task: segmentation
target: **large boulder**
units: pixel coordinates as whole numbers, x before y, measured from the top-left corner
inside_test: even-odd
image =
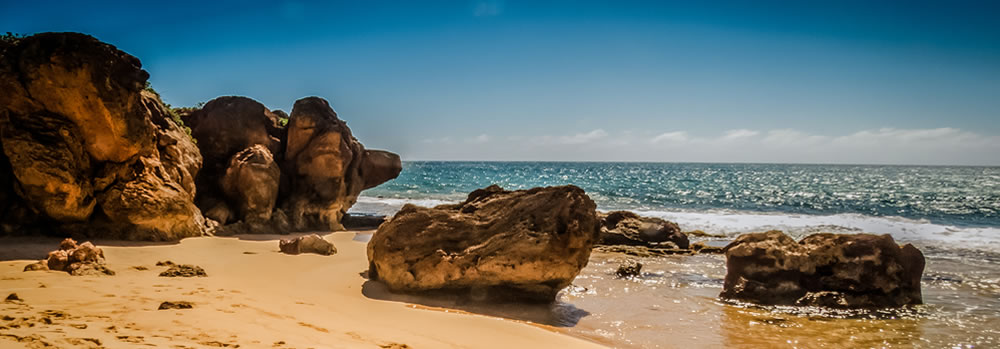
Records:
[[[234,199],[239,215],[247,222],[259,221],[261,222],[270,220],[278,195],[280,175],[280,170],[271,153],[265,146],[259,144],[250,147],[234,155],[231,159],[224,175],[221,179],[222,189],[226,196]]]
[[[596,205],[580,188],[573,186],[536,188],[528,190],[508,191],[494,185],[470,193],[466,201],[453,205],[444,205],[433,208],[406,205],[390,220],[381,225],[368,244],[369,276],[385,283],[393,291],[451,290],[460,292],[471,291],[473,295],[511,297],[522,300],[552,301],[559,290],[569,285],[587,263],[597,235],[598,220],[595,211]]]
[[[25,38],[4,48],[0,58],[0,122],[0,143],[10,167],[17,199],[57,232],[126,239],[173,240],[202,234],[205,226],[200,210],[193,204],[195,188],[193,179],[200,168],[201,158],[192,141],[171,118],[157,96],[143,91],[148,77],[138,59],[90,36],[73,33],[44,33]]]
[[[632,212],[626,211],[615,211],[601,215],[600,238],[598,244],[603,245],[616,245],[645,246],[649,247],[662,245],[664,243],[671,243],[681,249],[689,249],[689,240],[676,223],[653,217],[642,217]]]
[[[393,153],[368,151],[352,134],[344,121],[340,120],[327,101],[318,97],[308,97],[296,101],[289,117],[284,162],[284,173],[289,177],[290,191],[284,205],[294,227],[299,230],[343,230],[342,219],[347,210],[355,203],[361,191],[396,177],[401,169],[399,157]]]
[[[922,253],[912,245],[898,246],[890,235],[824,233],[811,235],[798,242],[779,231],[743,234],[726,247],[727,273],[720,297],[766,305],[788,305],[821,306],[840,308],[868,308],[897,307],[922,303],[920,282],[925,263]]]

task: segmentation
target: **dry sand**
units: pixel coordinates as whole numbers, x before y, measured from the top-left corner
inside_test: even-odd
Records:
[[[175,244],[151,244],[109,241],[94,241],[105,252],[109,268],[117,272],[116,276],[74,276],[58,271],[21,271],[27,266],[58,246],[58,239],[0,238],[0,348],[70,347],[144,347],[199,348],[203,347],[280,348],[592,348],[601,346],[535,325],[488,316],[440,310],[389,300],[380,284],[369,282],[361,274],[368,268],[364,242],[355,240],[356,232],[339,232],[325,235],[340,251],[331,257],[308,254],[295,256],[279,253],[277,240],[289,236],[261,236],[189,238]],[[155,263],[165,260],[204,267],[208,277],[172,278],[157,276],[164,268]],[[193,303],[193,309],[157,310],[163,301],[184,301]],[[16,293],[24,301],[2,301],[10,293]]]

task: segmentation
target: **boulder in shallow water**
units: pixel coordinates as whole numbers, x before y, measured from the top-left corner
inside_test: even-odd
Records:
[[[616,276],[620,278],[637,277],[641,275],[642,264],[637,261],[633,259],[626,259],[621,263],[616,271]]]
[[[642,217],[632,212],[626,211],[614,211],[601,215],[600,239],[598,244],[606,245],[652,246],[657,244],[669,242],[682,249],[686,249],[690,246],[687,235],[682,232],[676,223],[653,217]]]
[[[294,255],[305,253],[313,253],[323,255],[332,255],[337,253],[337,250],[333,244],[316,234],[312,234],[310,235],[302,236],[292,239],[283,239],[279,241],[279,248],[281,252]]]
[[[922,303],[920,281],[925,263],[922,253],[912,245],[898,246],[890,235],[824,233],[811,235],[798,242],[779,231],[743,234],[726,247],[727,273],[720,297],[766,305],[789,305],[822,306],[840,308],[869,308],[896,307]]]
[[[494,185],[472,192],[463,203],[427,208],[407,204],[390,220],[381,225],[368,244],[369,276],[382,281],[393,291],[419,291],[440,290],[467,291],[489,298],[509,298],[521,300],[552,301],[559,290],[569,285],[587,263],[597,235],[598,222],[594,202],[577,186],[535,188],[527,190],[508,191]]]

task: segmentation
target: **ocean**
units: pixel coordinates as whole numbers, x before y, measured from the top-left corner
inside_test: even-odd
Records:
[[[496,183],[508,189],[570,184],[583,188],[602,210],[628,210],[677,222],[684,231],[698,230],[727,236],[707,242],[721,244],[742,233],[778,229],[797,237],[819,232],[891,234],[899,243],[912,243],[923,251],[928,261],[923,280],[924,305],[893,311],[871,312],[832,312],[824,309],[766,308],[728,304],[717,299],[725,272],[725,257],[716,255],[674,256],[642,259],[643,276],[625,281],[612,276],[622,256],[596,253],[573,285],[562,292],[558,303],[548,306],[499,307],[495,305],[429,304],[462,308],[472,312],[533,322],[616,347],[1000,347],[1000,243],[1000,167],[763,164],[544,162],[405,162],[399,178],[364,192],[351,212],[391,214],[407,203],[429,206],[463,200],[470,191]]]

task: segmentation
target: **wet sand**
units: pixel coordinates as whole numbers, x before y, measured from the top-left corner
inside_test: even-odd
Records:
[[[364,279],[367,262],[364,239],[356,239],[356,232],[339,232],[325,235],[340,251],[334,256],[304,255],[293,256],[278,253],[277,239],[290,236],[262,236],[189,238],[174,244],[154,244],[95,240],[104,251],[110,268],[118,274],[114,276],[74,276],[58,271],[22,272],[24,267],[58,246],[58,239],[0,238],[0,298],[15,292],[23,301],[0,301],[0,348],[55,346],[60,348],[123,347],[199,348],[203,347],[346,348],[598,348],[600,344],[566,335],[564,330],[496,317],[404,302],[378,284]],[[158,260],[200,266],[206,270],[208,277],[172,278],[158,276],[166,267],[155,266]],[[157,310],[163,301],[193,303],[193,309]]]

